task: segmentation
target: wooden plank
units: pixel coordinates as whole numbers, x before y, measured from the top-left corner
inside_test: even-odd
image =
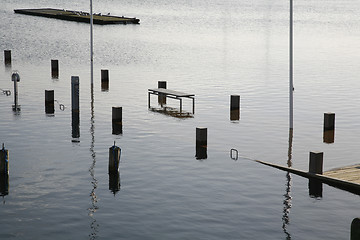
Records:
[[[190,94],[177,91],[167,89],[163,88],[158,88],[154,89],[148,89],[148,90],[153,92],[155,93],[159,93],[163,94],[170,95],[177,97],[191,97],[195,96],[194,94]]]
[[[44,8],[38,9],[15,9],[14,12],[16,13],[28,15],[45,17],[71,21],[82,22],[90,23],[90,14],[86,12],[69,10],[60,9]],[[109,24],[138,24],[140,20],[135,18],[131,18],[114,16],[109,15],[93,14],[93,23],[102,25]]]

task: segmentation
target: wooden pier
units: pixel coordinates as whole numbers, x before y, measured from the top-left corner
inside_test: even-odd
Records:
[[[355,165],[347,167],[337,169],[325,172],[321,175],[322,174],[316,174],[296,169],[274,164],[258,160],[254,160],[257,162],[269,166],[285,171],[310,179],[315,179],[321,182],[329,185],[355,194],[360,195],[360,178],[358,177],[360,174],[360,165]]]
[[[45,17],[71,21],[90,23],[90,14],[86,12],[60,9],[44,8],[39,9],[15,9],[14,12],[20,14],[24,14],[28,15]],[[139,24],[140,20],[136,18],[121,17],[108,15],[97,14],[93,14],[93,23],[102,25],[111,24]]]

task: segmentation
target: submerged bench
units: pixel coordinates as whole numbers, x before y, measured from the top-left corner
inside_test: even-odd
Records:
[[[163,88],[156,88],[154,89],[148,89],[148,106],[150,109],[150,96],[151,94],[161,96],[167,97],[180,100],[180,114],[182,111],[182,98],[188,98],[192,99],[193,103],[193,115],[195,111],[195,94],[190,94],[172,90],[167,89]]]

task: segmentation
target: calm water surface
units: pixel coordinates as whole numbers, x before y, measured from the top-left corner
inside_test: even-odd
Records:
[[[289,163],[288,96],[288,1],[243,0],[239,1],[186,0],[134,1],[102,0],[94,1],[94,12],[141,18],[141,25],[94,26],[94,90],[92,96],[90,88],[89,45],[89,25],[85,24],[14,14],[12,9],[47,7],[88,11],[89,1],[15,0],[2,0],[0,14],[0,50],[12,49],[12,67],[0,66],[0,89],[12,89],[11,74],[15,69],[20,73],[19,94],[21,113],[12,112],[13,96],[0,95],[0,140],[10,152],[9,191],[0,204],[0,239],[251,239],[349,239],[351,221],[360,215],[359,196],[324,185],[321,198],[309,197],[308,180],[260,165],[247,159],[257,159],[307,170],[309,151],[324,151],[324,170],[357,163],[360,152],[359,103],[360,21],[358,17],[359,0],[302,0],[294,2],[294,86],[294,132]],[[196,94],[195,117],[181,119],[150,111],[147,104],[147,89],[156,87],[158,81],[167,81],[167,88]],[[70,76],[80,76],[80,138],[72,138]],[[122,148],[119,182],[121,191],[109,191],[108,149],[114,142]],[[195,159],[195,127],[208,127],[208,158],[200,161]],[[323,112],[336,112],[335,142],[331,144],[322,143]],[[57,104],[53,117],[44,113],[44,89],[54,89],[57,102],[66,105],[62,112]],[[111,123],[112,106],[123,106],[123,135],[113,135]],[[229,96],[233,94],[241,95],[241,121],[229,121]],[[110,91],[100,91],[100,69],[110,69]],[[50,59],[59,59],[60,74],[58,79],[51,79]],[[229,156],[230,148],[237,148],[241,157],[235,162]],[[191,111],[191,101],[184,100],[184,111]],[[178,101],[168,99],[167,106],[178,107]],[[151,104],[158,108],[156,97],[151,97]]]

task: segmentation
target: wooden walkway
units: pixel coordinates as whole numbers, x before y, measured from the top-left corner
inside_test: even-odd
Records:
[[[345,181],[360,184],[360,164],[357,165],[356,165],[345,167],[339,168],[324,172],[323,175],[329,177]]]
[[[355,194],[360,195],[360,184],[358,181],[359,178],[355,175],[360,175],[360,165],[356,165],[348,167],[341,168],[325,172],[324,175],[311,173],[296,169],[283,166],[262,161],[258,160],[254,160],[257,162],[269,166],[285,171],[310,179],[315,179],[321,182],[340,189],[348,191]]]
[[[82,22],[90,23],[90,14],[86,12],[69,10],[60,9],[44,8],[39,9],[15,9],[14,12],[16,13],[28,15],[45,17],[71,21]],[[139,24],[140,19],[132,18],[122,17],[107,15],[93,14],[93,23],[102,25],[109,24]]]

